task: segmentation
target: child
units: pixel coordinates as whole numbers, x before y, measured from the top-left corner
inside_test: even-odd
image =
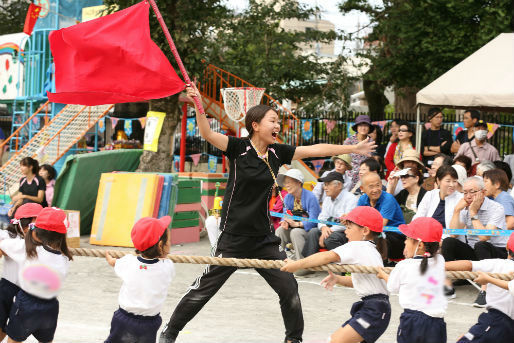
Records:
[[[34,224],[29,225],[30,229],[25,236],[25,240],[21,241],[13,239],[7,239],[0,242],[0,249],[8,256],[20,264],[20,272],[18,278],[21,290],[17,294],[11,309],[6,330],[10,342],[24,342],[31,334],[40,342],[49,342],[53,340],[56,328],[59,309],[59,303],[57,299],[61,284],[67,272],[69,261],[72,257],[68,250],[66,242],[66,214],[63,210],[55,208],[45,208],[40,211]],[[41,288],[30,275],[33,269],[44,267],[44,273],[52,273],[52,275],[43,275],[42,279],[57,277],[59,282],[43,283]]]
[[[435,218],[421,217],[414,220],[409,225],[400,225],[399,229],[406,237],[404,255],[406,259],[398,263],[389,276],[383,271],[378,272],[378,277],[386,281],[388,291],[392,293],[399,293],[399,301],[404,310],[401,316],[397,336],[397,343],[443,343],[447,341],[446,324],[443,319],[447,306],[447,301],[443,291],[445,278],[445,260],[438,252],[443,230],[442,226]]]
[[[509,284],[505,281],[493,279],[487,287],[486,299],[487,305],[487,312],[481,314],[478,319],[478,323],[472,326],[466,334],[460,337],[457,343],[469,343],[467,342],[480,343],[490,342],[499,343],[512,343],[514,335],[514,292],[511,291],[514,287],[514,280]],[[506,274],[514,272],[514,233],[512,233],[507,244],[508,259],[487,259],[479,261],[469,261],[465,260],[446,262],[446,269],[454,271],[459,270],[492,273],[502,273]],[[482,280],[492,278],[483,274],[475,281],[486,284]],[[507,290],[510,285],[511,293]]]
[[[349,276],[339,276],[330,272],[328,276],[320,284],[330,290],[337,284],[354,288],[362,300],[353,304],[351,311],[352,318],[344,323],[331,337],[331,342],[348,343],[365,341],[369,343],[374,342],[385,332],[390,321],[391,309],[385,282],[372,274],[353,273]],[[297,261],[290,261],[280,270],[292,273],[300,269],[322,265],[333,262],[338,262],[342,264],[356,264],[383,267],[383,260],[387,258],[387,243],[381,236],[383,229],[383,218],[377,210],[368,206],[360,206],[350,211],[348,215],[343,218],[346,226],[345,233],[349,242],[333,250],[318,253]]]
[[[42,177],[46,184],[45,198],[48,206],[52,206],[53,197],[54,193],[55,179],[57,175],[57,173],[55,169],[52,165],[46,164],[40,165],[39,176]]]
[[[117,260],[106,253],[106,258],[109,264],[114,268],[115,272],[123,281],[119,296],[119,309],[115,311],[111,323],[110,335],[104,343],[154,343],[162,320],[159,314],[166,298],[169,286],[175,274],[173,262],[166,258],[170,250],[170,232],[168,228],[172,217],[166,216],[159,219],[151,218],[143,218],[136,222],[131,233],[132,242],[139,256],[127,255]]]
[[[9,315],[15,296],[19,291],[18,273],[19,273],[18,263],[9,257],[5,256],[3,267],[2,279],[0,281],[0,342],[5,338],[5,329]],[[23,242],[24,235],[28,230],[29,224],[35,221],[36,217],[43,208],[40,204],[32,203],[28,203],[23,205],[17,210],[14,218],[6,230],[0,230],[0,240],[7,239],[14,239]],[[22,246],[24,243],[18,243]]]

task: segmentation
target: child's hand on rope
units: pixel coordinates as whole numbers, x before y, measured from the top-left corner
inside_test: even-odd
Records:
[[[294,273],[295,272],[300,269],[299,261],[294,261],[289,259],[285,259],[284,262],[286,263],[280,270],[284,272]]]
[[[481,285],[484,285],[490,282],[491,278],[492,277],[482,271],[478,271],[478,277],[474,279],[474,283],[475,282]]]
[[[109,253],[110,252],[106,251],[105,254],[106,259],[109,265],[112,265],[110,266],[114,267],[116,263],[116,258],[112,257]]]
[[[322,280],[320,284],[323,287],[328,290],[332,291],[334,287],[337,283],[337,276],[330,271],[328,271],[329,275]]]
[[[383,268],[378,268],[377,276],[378,278],[383,280],[387,282],[389,277],[389,276],[385,271]]]

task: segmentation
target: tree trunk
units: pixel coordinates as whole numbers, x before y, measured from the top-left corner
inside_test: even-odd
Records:
[[[403,87],[405,88],[395,89],[395,113],[416,113],[416,93],[420,90],[414,87]]]
[[[372,121],[385,120],[385,106],[389,103],[387,99],[384,94],[384,87],[380,85],[377,81],[364,79],[363,83],[363,87],[365,94],[366,99],[368,106],[369,115]]]
[[[137,170],[139,172],[159,172],[168,173],[172,171],[173,157],[172,147],[173,137],[177,124],[180,122],[181,114],[179,103],[179,94],[163,99],[152,100],[150,104],[150,110],[152,111],[165,112],[166,113],[159,139],[157,152],[147,151],[145,150],[141,156],[139,166]]]

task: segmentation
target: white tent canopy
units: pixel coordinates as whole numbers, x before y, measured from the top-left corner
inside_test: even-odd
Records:
[[[461,108],[481,108],[514,109],[514,33],[502,33],[417,93],[416,100],[418,105],[434,105]]]

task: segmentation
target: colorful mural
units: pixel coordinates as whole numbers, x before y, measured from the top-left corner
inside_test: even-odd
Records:
[[[12,34],[0,36],[0,100],[14,100],[18,94],[18,88],[22,87],[23,80],[24,64],[23,54],[19,54],[23,51],[23,46],[26,41],[27,35],[23,33],[19,33],[15,34]]]

